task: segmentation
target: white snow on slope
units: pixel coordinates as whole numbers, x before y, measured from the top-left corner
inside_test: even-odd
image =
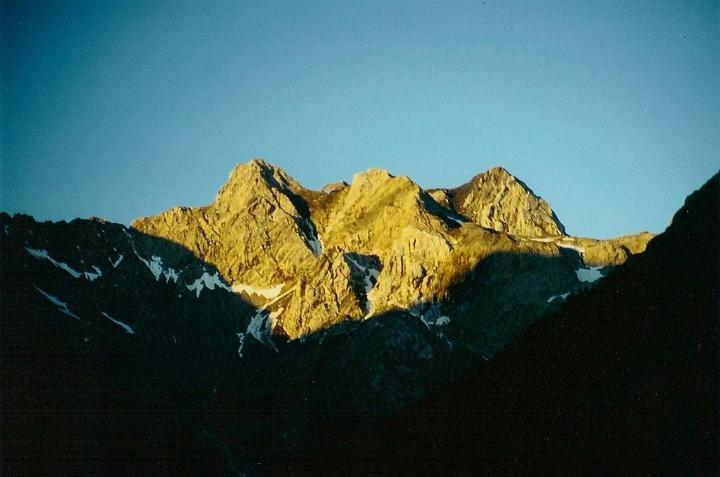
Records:
[[[446,214],[446,218],[458,224],[458,225],[462,225],[467,222],[458,218],[451,216],[453,215]]]
[[[93,281],[98,278],[103,276],[102,275],[102,271],[96,266],[92,266],[95,271],[96,272],[84,272],[84,274],[85,278],[92,282]]]
[[[87,272],[89,271],[79,272],[66,263],[58,261],[51,257],[45,249],[33,249],[25,246],[25,249],[30,255],[39,260],[47,261],[54,265],[54,266],[63,270],[75,278],[79,278],[83,277],[90,281],[93,281],[102,276],[102,271],[97,266],[93,266],[94,272]]]
[[[593,282],[604,277],[600,271],[601,267],[590,267],[588,268],[583,268],[576,270],[576,274],[579,281],[584,282]]]
[[[323,251],[323,244],[313,224],[307,219],[303,219],[303,223],[308,232],[306,232],[301,226],[300,230],[305,238],[306,242],[310,248],[316,256],[320,256]]]
[[[241,359],[243,357],[242,350],[244,346],[247,335],[249,334],[254,337],[257,341],[270,347],[277,352],[280,352],[272,341],[271,337],[273,329],[276,323],[276,318],[285,309],[281,307],[276,311],[270,311],[264,308],[259,309],[252,318],[245,333],[238,333],[239,343],[238,353]]]
[[[108,256],[108,259],[114,269],[117,268],[122,261],[124,257],[122,254],[119,254],[119,256],[114,263]]]
[[[168,268],[167,271],[163,271],[163,275],[166,279],[166,283],[169,283],[171,279],[173,282],[177,283],[180,273],[175,271],[174,268]]]
[[[377,282],[380,272],[378,269],[373,268],[369,267],[365,267],[361,265],[355,260],[348,256],[346,257],[349,261],[363,273],[363,277],[365,286],[365,290],[366,294],[370,292]],[[375,279],[375,283],[372,282],[371,278]]]
[[[197,279],[191,284],[185,284],[188,290],[196,292],[196,297],[199,298],[202,290],[206,288],[213,291],[216,287],[230,292],[239,293],[244,292],[249,295],[254,294],[269,299],[275,299],[280,293],[284,284],[280,284],[270,288],[255,287],[251,285],[241,283],[237,283],[229,286],[224,282],[217,271],[212,275],[204,271],[201,277]],[[177,274],[174,278],[177,279]]]
[[[34,285],[34,287],[37,291],[44,296],[51,302],[58,307],[58,310],[65,314],[78,320],[80,320],[80,317],[70,311],[66,303],[58,299],[57,297],[53,296],[41,289]]]
[[[267,309],[279,300],[293,292],[298,287],[296,285],[274,299],[258,310],[251,319],[245,332],[243,333],[238,333],[240,344],[238,350],[238,355],[242,358],[242,351],[246,338],[248,334],[252,335],[257,341],[270,347],[277,352],[280,352],[273,342],[271,336],[279,315],[284,311],[283,306],[273,312]]]
[[[580,254],[582,255],[584,252],[584,248],[573,244],[572,243],[562,242],[556,242],[557,245],[562,248],[574,250]]]
[[[155,277],[156,281],[159,281],[160,276],[163,270],[162,265],[162,258],[158,256],[152,256],[150,261],[143,258],[136,252],[135,253],[138,259],[142,261]]]
[[[34,249],[26,247],[25,246],[25,250],[32,256],[37,259],[42,260],[47,260],[55,266],[65,271],[71,275],[75,278],[79,278],[83,275],[81,273],[75,270],[65,263],[56,260],[49,256],[47,250],[42,249]]]
[[[283,284],[276,285],[268,288],[256,287],[252,285],[240,283],[234,283],[231,288],[233,292],[239,293],[243,292],[249,295],[255,295],[263,297],[267,299],[272,299],[278,296],[282,290]]]
[[[244,346],[246,337],[247,337],[246,333],[237,333],[237,334],[239,341],[238,354],[241,359],[243,358],[242,350]]]
[[[320,256],[322,254],[323,248],[323,244],[321,240],[319,234],[308,239],[308,243],[311,248],[316,256]]]
[[[206,288],[213,291],[216,287],[224,289],[232,293],[232,288],[225,284],[220,278],[218,271],[213,275],[208,274],[207,272],[203,272],[203,275],[197,279],[190,285],[186,284],[186,288],[191,291],[196,291],[196,297],[199,298],[202,290]]]
[[[446,315],[441,315],[440,307],[436,304],[433,304],[428,307],[427,305],[414,305],[407,309],[411,316],[418,318],[423,322],[428,329],[437,326],[446,326],[450,321],[450,317]]]
[[[372,310],[372,302],[370,299],[369,295],[377,282],[380,272],[378,269],[370,267],[365,267],[360,264],[349,256],[345,255],[348,261],[354,265],[357,269],[361,271],[363,275],[364,287],[366,296],[365,309],[367,313],[364,318],[366,319],[371,316]]]
[[[563,300],[567,298],[570,294],[570,292],[552,296],[547,299],[546,302],[549,303],[553,302],[554,300],[559,298]]]
[[[266,341],[266,337],[270,335],[273,327],[271,316],[272,315],[267,309],[259,309],[252,318],[247,328],[247,332],[260,342],[263,343]]]
[[[108,314],[104,312],[100,313],[114,323],[121,327],[129,334],[135,334],[134,330],[128,325],[127,324],[115,319]]]
[[[180,273],[175,271],[173,268],[163,269],[163,262],[161,257],[154,255],[152,256],[150,261],[144,258],[138,253],[131,235],[129,234],[127,230],[123,229],[123,231],[128,238],[132,249],[137,258],[149,269],[157,281],[159,281],[162,274],[165,278],[167,284],[172,279],[176,284]],[[120,258],[117,263],[118,265],[122,258]]]
[[[546,243],[555,242],[555,239],[553,238],[530,238],[529,240],[533,241],[538,242]]]

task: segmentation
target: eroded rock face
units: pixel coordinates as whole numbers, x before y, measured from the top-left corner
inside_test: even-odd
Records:
[[[452,204],[455,209],[478,225],[509,234],[527,237],[541,237],[565,235],[564,227],[557,218],[547,202],[533,193],[527,186],[501,167],[496,167],[474,177],[471,181],[451,191]]]
[[[173,208],[157,216],[138,219],[131,225],[136,229],[149,234],[169,239],[186,247],[204,260],[215,265],[226,281],[239,290],[253,287],[260,290],[273,288],[294,282],[302,271],[310,268],[322,251],[322,246],[311,218],[307,204],[300,194],[308,192],[282,171],[260,160],[256,160],[238,166],[231,172],[228,182],[221,188],[212,204],[199,208]],[[257,300],[251,293],[250,298]]]
[[[642,251],[651,234],[644,234],[603,241],[569,237],[547,202],[501,167],[475,176],[469,183],[452,190],[438,189],[427,192],[407,177],[396,177],[384,170],[372,169],[354,176],[351,184],[337,183],[316,192],[306,189],[281,170],[259,159],[236,167],[212,204],[199,208],[175,208],[154,217],[140,218],[132,224],[135,229],[182,244],[207,262],[215,266],[226,282],[237,292],[272,315],[274,333],[294,340],[349,320],[358,321],[396,310],[410,310],[428,326],[461,332],[460,320],[476,320],[474,308],[453,302],[453,296],[483,286],[484,277],[468,279],[487,257],[522,255],[545,257],[560,273],[523,284],[521,293],[511,292],[521,286],[512,282],[512,269],[501,275],[506,282],[491,285],[502,288],[512,302],[489,307],[498,310],[490,322],[495,323],[500,313],[516,312],[520,295],[533,296],[534,309],[522,311],[529,317],[541,314],[554,301],[602,275],[599,269],[624,262],[630,255]],[[512,334],[509,330],[505,336],[493,338],[490,348],[498,349]],[[533,267],[543,267],[542,261],[533,261]],[[514,266],[517,260],[499,261]],[[528,271],[542,275],[539,268]]]

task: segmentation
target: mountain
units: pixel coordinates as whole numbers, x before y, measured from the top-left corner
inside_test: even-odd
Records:
[[[2,450],[3,467],[21,473],[60,473],[254,474],[283,467],[291,456],[311,455],[304,437],[342,422],[351,428],[389,416],[501,358],[504,349],[541,318],[557,312],[614,276],[624,263],[643,253],[651,233],[601,240],[569,236],[547,203],[507,172],[496,167],[457,189],[425,191],[411,180],[375,168],[356,175],[350,184],[337,183],[316,192],[305,188],[282,170],[259,159],[236,167],[211,204],[197,208],[180,207],[134,221],[131,228],[97,219],[38,223],[29,216],[0,214],[1,370],[5,435]],[[37,448],[53,449],[37,460]]]
[[[532,190],[502,167],[495,167],[485,172],[477,175],[469,182],[452,190],[441,189],[433,191],[433,195],[460,214],[466,217],[476,224],[497,231],[525,237],[565,236],[565,229],[546,201],[534,194]]]
[[[347,435],[341,427],[316,431],[333,446],[314,447],[318,437],[310,435],[304,455],[311,456],[304,467],[289,459],[283,469],[300,475],[319,464],[329,474],[350,469],[361,475],[582,475],[717,475],[720,420],[718,414],[720,283],[720,178],[716,175],[688,198],[666,231],[649,242],[646,252],[631,258],[595,287],[569,297],[562,308],[538,321],[519,338],[476,371],[392,417],[375,421]]]
[[[236,167],[212,204],[199,208],[178,208],[133,222],[133,229],[181,244],[198,257],[215,265],[230,287],[267,313],[274,334],[294,340],[348,320],[361,320],[393,310],[408,310],[431,321],[447,315],[456,320],[476,320],[453,303],[452,293],[462,293],[462,283],[487,256],[496,255],[525,255],[557,258],[557,273],[544,272],[544,279],[532,285],[528,279],[521,292],[536,310],[530,315],[537,316],[548,307],[547,299],[581,288],[576,270],[586,270],[587,280],[601,275],[597,269],[621,263],[634,253],[640,253],[652,235],[647,233],[606,242],[569,237],[548,204],[502,168],[493,168],[467,184],[447,192],[450,199],[443,205],[407,177],[395,177],[383,170],[373,169],[355,176],[350,185],[338,184],[319,192],[307,190],[281,170],[259,159]],[[470,344],[481,353],[492,354],[512,337],[512,329],[490,345]],[[538,272],[532,264],[529,274]]]

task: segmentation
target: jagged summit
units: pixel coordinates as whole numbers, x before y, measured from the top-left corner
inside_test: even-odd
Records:
[[[365,171],[360,173],[354,174],[352,182],[354,183],[360,181],[366,181],[383,180],[387,179],[396,178],[388,170],[380,168],[370,168]]]
[[[479,225],[509,234],[527,237],[565,236],[565,229],[547,202],[538,196],[525,184],[502,167],[496,166],[474,177],[467,183],[449,191],[449,200],[455,210]]]
[[[410,309],[421,303],[429,306],[445,299],[449,291],[488,255],[503,253],[527,253],[544,256],[561,256],[561,249],[572,249],[582,265],[600,267],[622,263],[633,253],[641,252],[649,237],[632,237],[617,241],[598,241],[568,237],[549,205],[505,169],[498,166],[474,177],[470,182],[457,188],[426,191],[406,176],[395,176],[386,170],[375,168],[356,174],[350,184],[340,183],[322,192],[308,190],[281,169],[261,159],[237,165],[211,205],[199,208],[177,208],[133,222],[134,229],[181,244],[215,267],[233,290],[253,290],[252,303],[264,306],[273,324],[265,327],[291,338],[301,337],[346,319],[357,320],[393,309]],[[572,283],[576,272],[568,269]],[[566,287],[580,286],[577,282]]]
[[[245,200],[248,195],[262,193],[262,190],[273,189],[282,193],[290,193],[294,194],[301,193],[305,190],[299,183],[282,169],[269,163],[262,159],[254,159],[246,163],[239,164],[233,168],[226,183],[219,189],[216,201],[228,199],[235,200]]]

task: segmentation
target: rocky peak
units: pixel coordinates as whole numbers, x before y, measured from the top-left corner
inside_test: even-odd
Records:
[[[335,182],[327,184],[322,187],[321,192],[328,194],[340,191],[344,189],[350,185],[344,181],[339,182]]]
[[[498,231],[525,237],[565,236],[564,228],[546,201],[535,194],[526,184],[519,180],[502,167],[494,167],[489,170],[476,176],[469,182],[451,191],[453,208],[477,224]]]
[[[156,216],[139,219],[133,222],[133,227],[146,233],[168,239],[185,246],[198,256],[216,265],[225,280],[239,287],[276,287],[296,277],[299,271],[323,250],[306,201],[302,194],[311,194],[282,170],[262,160],[257,159],[235,167],[224,185],[220,189],[214,202],[206,207],[196,208],[175,208]]]
[[[272,165],[261,159],[255,159],[248,162],[237,165],[231,172],[227,181],[218,192],[216,202],[246,202],[260,196],[277,195],[278,193],[291,196],[302,192],[304,188],[296,181],[281,169]]]
[[[386,181],[384,180],[395,178],[395,176],[391,174],[387,170],[379,168],[371,168],[366,171],[361,173],[355,174],[352,181],[353,185],[360,183],[368,182],[372,183],[378,181]]]

